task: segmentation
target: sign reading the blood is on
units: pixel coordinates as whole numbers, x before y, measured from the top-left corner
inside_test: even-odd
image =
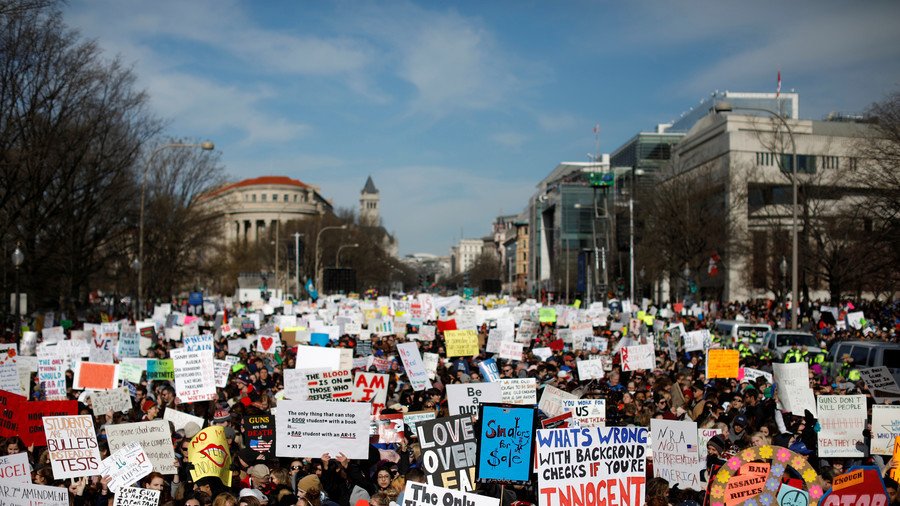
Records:
[[[307,374],[308,396],[306,400],[312,401],[323,400],[350,401],[353,394],[353,376],[351,370],[338,370],[336,371],[329,371]]]

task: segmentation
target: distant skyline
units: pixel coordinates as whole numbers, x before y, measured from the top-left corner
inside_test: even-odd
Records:
[[[610,153],[636,134],[674,120],[715,90],[775,92],[777,71],[782,71],[782,90],[799,92],[801,118],[819,119],[833,111],[858,113],[900,87],[900,1],[772,1],[628,1],[370,2],[366,1],[302,2],[91,0],[64,4],[65,22],[99,44],[108,57],[120,56],[134,71],[156,114],[168,121],[167,136],[214,141],[231,180],[281,174],[318,186],[335,207],[357,209],[359,194],[370,174],[380,192],[382,223],[398,237],[401,255],[419,252],[447,255],[458,238],[487,236],[495,216],[521,212],[538,183],[561,161],[586,161],[595,150],[594,124],[600,124],[600,152]]]

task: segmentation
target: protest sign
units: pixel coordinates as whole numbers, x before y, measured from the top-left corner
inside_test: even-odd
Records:
[[[175,383],[176,393],[181,403],[188,403],[201,402],[215,399],[216,395],[214,356],[210,351],[188,351],[182,348],[170,350],[170,356],[173,361],[173,366],[179,372],[175,377]]]
[[[683,332],[684,346],[684,351],[689,352],[698,351],[702,351],[708,347],[707,344],[710,340],[709,330],[705,329],[697,330],[685,333],[682,325],[679,329]]]
[[[172,422],[175,429],[176,430],[184,429],[187,424],[193,422],[199,427],[202,428],[205,422],[203,418],[176,410],[176,409],[169,407],[164,410],[163,420]]]
[[[118,368],[116,364],[88,362],[79,361],[76,366],[73,384],[73,389],[80,390],[108,390],[118,387]]]
[[[0,502],[5,506],[69,506],[69,494],[67,489],[62,487],[38,485],[14,482],[4,482],[0,489]]]
[[[195,482],[201,478],[208,476],[219,478],[226,487],[231,486],[231,468],[232,458],[223,426],[211,426],[200,431],[188,443],[188,454],[187,459],[193,466],[189,473]]]
[[[28,458],[28,454],[24,452],[4,456],[0,456],[0,483],[31,483],[31,476],[32,468]]]
[[[735,506],[749,499],[757,496],[763,491],[767,476],[771,465],[767,463],[754,463],[752,464],[745,464],[741,467],[739,472],[728,480],[724,492],[724,504],[727,506]],[[809,502],[804,502],[803,505],[807,506]],[[781,487],[786,486],[782,483]]]
[[[494,358],[493,357],[482,360],[478,365],[479,370],[483,378],[490,382],[495,382],[500,380],[500,376],[499,369]]]
[[[709,349],[707,352],[707,378],[721,378],[725,379],[738,378],[739,372],[739,351],[735,349]]]
[[[900,406],[892,405],[872,405],[872,425],[871,453],[879,455],[892,455],[894,442],[896,437],[900,436]]]
[[[651,344],[643,345],[623,346],[621,350],[621,357],[622,371],[647,370],[653,370],[655,366],[654,346]]]
[[[820,457],[863,457],[863,452],[856,446],[863,443],[863,432],[866,427],[867,417],[866,397],[862,395],[819,395],[817,399],[818,421],[821,428],[818,432],[818,453]]]
[[[703,490],[699,473],[706,463],[700,463],[698,448],[698,431],[696,422],[690,421],[680,421],[657,419],[650,419],[652,439],[654,476],[666,479],[671,487],[678,486],[683,489]]]
[[[500,499],[488,497],[481,495],[454,490],[433,485],[419,483],[412,481],[407,481],[403,497],[404,506],[452,506],[456,505],[463,506],[500,506]]]
[[[17,343],[0,344],[0,390],[21,394],[25,393],[22,389],[19,381],[17,363]]]
[[[620,506],[641,506],[645,504],[646,449],[649,436],[648,429],[643,427],[538,429],[536,438],[538,467],[538,497],[540,506],[557,506],[561,504],[601,505],[606,502]]]
[[[762,377],[767,381],[769,385],[774,384],[774,378],[773,374],[757,369],[746,367],[742,368],[743,376],[742,381],[755,381],[757,378]]]
[[[26,446],[48,446],[43,418],[51,416],[69,416],[78,414],[78,402],[74,400],[65,401],[41,401],[21,402],[17,407],[17,435],[20,436]]]
[[[505,404],[491,404],[481,403],[479,407],[479,416],[476,432],[478,440],[477,451],[476,479],[480,482],[510,484],[529,484],[533,461],[533,436],[537,427],[537,413],[533,407],[518,406]]]
[[[122,487],[115,496],[113,506],[158,506],[160,500],[161,492],[157,490],[133,487]]]
[[[228,339],[228,354],[236,355],[240,353],[241,350],[245,350],[249,351],[251,347],[252,340],[248,338],[237,338],[233,339]]]
[[[478,406],[480,402],[493,403],[501,403],[501,383],[469,383],[467,384],[450,384],[446,385],[448,407],[450,415],[464,415],[476,417],[478,413]]]
[[[325,348],[317,346],[298,345],[296,369],[334,370],[341,369],[341,353],[340,349],[332,348]],[[348,350],[352,354],[352,350]]]
[[[900,391],[900,388],[890,371],[885,365],[878,367],[873,367],[859,370],[860,375],[869,389],[873,392],[876,390],[883,390],[896,392]]]
[[[74,416],[49,416],[43,418],[44,431],[54,478],[59,479],[96,475],[100,469],[101,461],[96,435],[91,415],[76,415]]]
[[[703,466],[705,466],[708,454],[708,450],[707,446],[711,438],[722,433],[722,429],[710,429],[698,428],[698,448],[699,460]],[[705,473],[701,473],[701,479],[705,479],[708,478]]]
[[[539,319],[540,323],[556,323],[557,319],[557,313],[555,308],[549,307],[539,308]]]
[[[118,493],[120,489],[139,481],[153,470],[153,465],[141,446],[139,442],[132,442],[115,451],[108,457],[102,460],[99,475],[110,478],[107,486],[114,493]]]
[[[68,359],[61,356],[42,354],[39,351],[38,362],[38,378],[47,400],[64,400],[67,398],[66,387],[66,378],[65,373],[68,366]]]
[[[517,361],[521,361],[522,359],[524,346],[522,343],[518,343],[511,341],[501,341],[500,345],[499,354],[501,359]]]
[[[416,342],[409,342],[407,343],[401,343],[397,344],[397,350],[403,363],[406,372],[412,386],[415,391],[420,391],[433,388],[428,374],[423,362]]]
[[[538,408],[548,417],[552,417],[557,416],[565,412],[562,406],[561,401],[565,399],[578,399],[577,395],[557,388],[550,385],[546,385],[543,390]]]
[[[430,379],[434,379],[436,375],[437,366],[438,366],[440,358],[439,354],[430,352],[423,352],[423,360],[425,368],[428,373]]]
[[[111,363],[114,361],[113,344],[113,340],[109,338],[98,336],[96,336],[90,339],[89,360],[96,363]]]
[[[886,506],[892,502],[885,487],[879,468],[872,466],[856,466],[850,468],[850,472],[833,477],[832,486],[819,501],[819,506],[861,505],[878,506]]]
[[[478,333],[474,330],[449,330],[444,333],[446,346],[446,357],[477,356],[479,351]]]
[[[132,408],[132,401],[127,387],[122,387],[104,391],[95,391],[91,393],[92,410],[95,416],[105,415],[109,412],[129,412]]]
[[[143,377],[144,372],[147,368],[148,359],[140,358],[123,358],[119,365],[119,374],[120,380],[135,383],[140,383]]]
[[[274,444],[276,436],[275,431],[275,423],[273,415],[269,414],[243,416],[243,431],[244,435],[247,439],[247,445],[256,451],[270,457],[274,456]]]
[[[154,471],[164,474],[175,474],[178,469],[175,465],[175,455],[172,443],[171,429],[167,420],[155,420],[131,423],[106,425],[106,431],[110,451],[115,452],[133,443],[137,443],[141,446],[148,457]],[[172,409],[166,409],[166,414],[176,411]],[[176,424],[176,429],[183,428]]]
[[[602,379],[605,375],[603,364],[603,361],[599,358],[595,359],[587,360],[577,360],[576,363],[578,374],[578,376],[581,381],[585,381],[593,379]]]
[[[774,379],[778,386],[778,397],[785,409],[798,416],[804,416],[804,411],[808,410],[816,417],[816,401],[812,390],[809,386],[808,366],[807,362],[781,364],[773,362]]]
[[[458,415],[418,423],[416,431],[422,451],[422,466],[429,484],[467,492],[475,489],[475,452],[477,448],[475,437],[475,426],[472,422],[472,417],[465,415]]]
[[[201,351],[214,353],[215,349],[214,344],[214,336],[211,334],[200,334],[198,335],[185,335],[183,338],[183,349],[187,351]]]
[[[537,403],[537,384],[535,378],[516,378],[512,379],[503,379],[499,380],[501,398],[500,402],[508,404],[533,405]]]
[[[349,401],[353,393],[353,377],[351,371],[347,370],[340,370],[336,371],[328,371],[306,374],[307,396],[305,400],[314,401],[325,401],[329,400],[342,401]]]
[[[19,415],[20,405],[26,403],[27,398],[16,393],[0,390],[0,437],[10,437],[15,435],[19,435]]]
[[[325,452],[335,455],[342,452],[350,459],[368,459],[369,426],[371,407],[368,403],[317,401],[281,401],[278,405],[278,412],[275,419],[278,436],[276,440],[276,456],[281,457],[300,457],[319,458]]]
[[[419,422],[433,420],[436,418],[436,412],[432,410],[424,410],[420,411],[416,411],[405,413],[403,415],[403,421],[406,432],[413,435]]]
[[[528,345],[536,338],[539,328],[538,324],[529,320],[522,320],[516,333],[515,341]]]
[[[140,356],[140,335],[135,332],[121,333],[118,341],[117,352],[118,357],[123,358],[130,357],[135,358]]]
[[[151,360],[153,359],[147,361],[147,377],[148,381],[174,381],[174,363],[172,359],[163,359]]]
[[[606,416],[606,399],[562,399],[560,402],[562,409],[566,412],[572,414],[572,425],[576,427],[584,427],[589,428],[605,426]]]
[[[379,414],[373,418],[375,432],[378,436],[378,444],[401,443],[406,441],[404,418],[403,413],[392,413],[390,414]]]
[[[377,414],[384,407],[386,402],[389,376],[385,374],[357,371],[353,383],[353,392],[350,399],[355,402],[364,402],[373,404],[373,414]]]
[[[281,347],[281,341],[278,335],[269,336],[265,335],[259,335],[256,344],[256,349],[258,353],[269,354],[274,354],[277,349]]]
[[[216,387],[220,388],[224,388],[228,385],[228,380],[232,367],[232,363],[226,360],[214,359],[214,374]]]

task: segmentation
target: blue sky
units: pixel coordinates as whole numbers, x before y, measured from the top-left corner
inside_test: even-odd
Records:
[[[66,22],[133,66],[140,86],[148,91],[154,111],[169,122],[169,136],[214,140],[231,179],[283,174],[316,185],[338,207],[357,208],[359,193],[370,173],[381,193],[383,225],[398,235],[401,253],[426,252],[445,255],[460,236],[485,236],[495,215],[520,213],[537,183],[561,161],[584,161],[595,149],[593,126],[600,123],[600,151],[610,153],[635,134],[672,120],[715,90],[774,91],[777,69],[782,71],[783,90],[799,91],[801,117],[819,119],[830,111],[857,112],[900,88],[900,2],[770,1],[591,1],[480,1],[462,2],[89,0],[70,2],[65,9]]]

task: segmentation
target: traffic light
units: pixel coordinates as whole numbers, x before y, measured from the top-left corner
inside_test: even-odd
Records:
[[[610,187],[614,186],[615,179],[613,172],[591,172],[589,175],[589,181],[591,186],[596,187]]]

